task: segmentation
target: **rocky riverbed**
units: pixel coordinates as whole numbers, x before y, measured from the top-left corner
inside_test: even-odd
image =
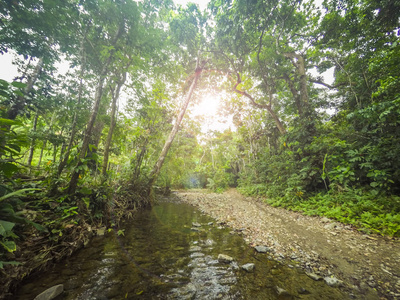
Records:
[[[197,207],[203,212],[215,218],[219,223],[231,227],[232,231],[240,233],[248,244],[254,247],[264,246],[271,258],[282,262],[291,267],[302,267],[307,275],[315,280],[325,280],[326,284],[333,286],[342,286],[351,297],[363,299],[400,299],[400,246],[399,239],[374,235],[366,235],[353,228],[326,218],[305,216],[299,213],[269,206],[258,199],[243,196],[233,189],[221,194],[209,193],[202,191],[179,191],[174,194],[182,201]]]

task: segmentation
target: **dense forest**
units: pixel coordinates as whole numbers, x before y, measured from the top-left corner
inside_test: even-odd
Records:
[[[152,197],[151,185],[162,191],[186,188],[206,188],[218,192],[234,186],[243,194],[262,197],[270,204],[314,215],[322,215],[353,225],[366,232],[393,236],[400,235],[400,24],[400,2],[384,0],[326,0],[318,5],[311,0],[212,0],[203,12],[197,5],[177,6],[170,0],[116,1],[81,0],[77,1],[35,0],[15,1],[7,0],[0,3],[0,54],[12,53],[19,72],[13,82],[0,79],[0,268],[9,275],[23,259],[25,250],[45,243],[52,245],[41,251],[41,263],[51,261],[65,250],[61,246],[79,247],[89,226],[112,225],[135,209],[149,204]],[[202,131],[205,118],[188,115],[194,104],[211,93],[222,100],[221,110],[214,117],[232,120],[231,129]],[[326,71],[334,72],[332,82],[326,82]],[[118,218],[108,218],[111,210]]]

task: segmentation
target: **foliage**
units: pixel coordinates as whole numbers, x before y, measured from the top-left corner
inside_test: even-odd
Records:
[[[225,1],[213,0],[203,13],[194,3],[177,7],[170,1],[36,1],[26,0],[23,5],[17,1],[3,1],[0,5],[0,53],[17,53],[14,61],[18,66],[18,76],[11,82],[0,79],[0,236],[1,250],[0,265],[15,264],[18,246],[26,238],[40,236],[53,245],[60,245],[74,232],[109,222],[106,216],[113,211],[117,220],[150,203],[148,177],[167,136],[189,86],[198,55],[205,67],[194,95],[195,102],[210,91],[223,91],[223,114],[232,118],[232,130],[203,132],[203,120],[186,116],[165,160],[165,164],[156,183],[164,188],[208,188],[216,192],[238,186],[243,193],[267,197],[267,203],[316,215],[324,215],[374,233],[399,235],[400,153],[400,75],[399,10],[397,2],[352,0],[323,1],[323,10],[316,9],[312,1]],[[66,72],[58,75],[56,62],[62,60],[68,65]],[[333,70],[333,80],[330,84],[323,81],[323,72]],[[113,115],[111,104],[120,98],[126,100]],[[126,73],[120,95],[116,88]]]

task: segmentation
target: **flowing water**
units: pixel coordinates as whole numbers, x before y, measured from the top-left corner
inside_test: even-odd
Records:
[[[290,268],[268,258],[268,253],[262,254],[245,244],[239,235],[231,233],[229,229],[220,227],[214,220],[188,205],[165,200],[160,202],[151,209],[139,212],[133,219],[121,224],[120,228],[124,228],[124,236],[119,236],[113,232],[101,237],[96,237],[82,250],[37,278],[31,279],[20,288],[14,299],[31,299],[48,288],[58,284],[64,284],[65,292],[56,299],[214,299],[348,299],[339,289],[329,287],[322,281],[314,281],[297,268]],[[218,262],[218,254],[225,254],[235,258],[233,263]],[[249,273],[241,268],[242,264],[255,263],[255,270]],[[280,293],[278,289],[284,289],[287,293]]]

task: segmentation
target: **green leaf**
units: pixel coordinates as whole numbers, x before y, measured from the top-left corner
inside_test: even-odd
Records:
[[[25,88],[27,85],[24,83],[15,81],[11,83],[11,85],[17,88]]]
[[[39,190],[41,189],[31,188],[27,188],[29,189],[22,189],[8,194],[1,197],[0,196],[0,201],[3,201],[7,199],[15,196],[19,196],[25,193],[25,192]]]
[[[7,88],[9,84],[10,83],[2,79],[0,79],[0,84],[3,88]]]
[[[18,171],[18,167],[11,163],[8,162],[4,163],[0,163],[0,166],[3,173],[6,177],[10,177],[15,173]]]
[[[16,251],[16,243],[13,241],[5,241],[1,242],[0,240],[0,244],[9,252],[13,252]]]
[[[14,261],[10,261],[4,262],[6,261],[0,261],[0,268],[3,268],[4,265],[20,265],[21,263]]]
[[[371,187],[375,187],[379,186],[379,183],[377,182],[371,182],[370,185]]]
[[[7,232],[12,230],[12,229],[15,225],[15,223],[9,222],[8,221],[0,220],[0,235],[5,236],[6,236]]]
[[[21,124],[17,121],[3,118],[0,118],[0,124],[3,125],[19,125]]]
[[[82,187],[79,191],[84,194],[86,195],[90,195],[92,194],[92,190],[86,187]]]

